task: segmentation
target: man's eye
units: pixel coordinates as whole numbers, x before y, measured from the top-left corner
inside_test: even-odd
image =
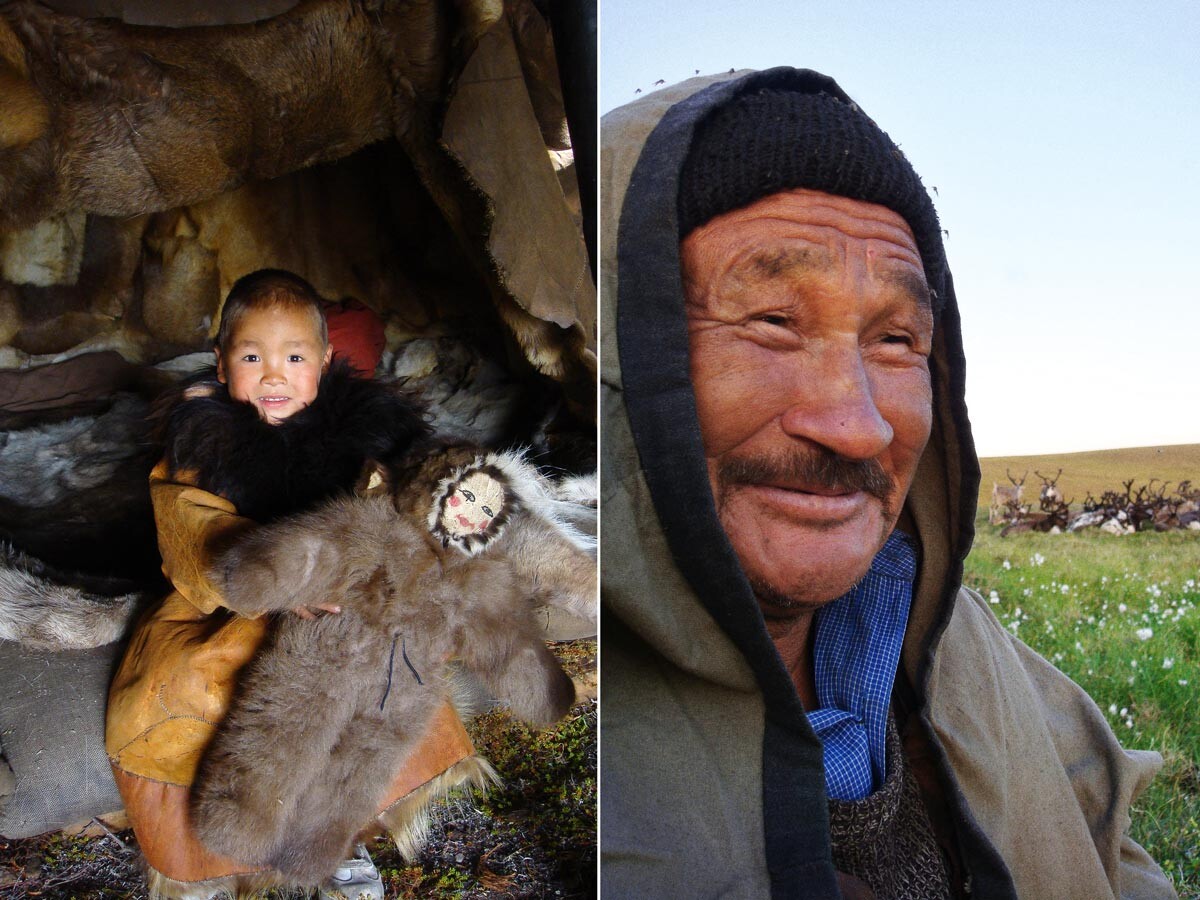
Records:
[[[242,357],[242,359],[245,362],[252,363],[260,361],[258,355],[254,354],[248,354]]]
[[[883,335],[878,342],[885,346],[893,346],[902,349],[906,356],[913,353],[923,356],[928,357],[930,353],[930,347],[928,341],[923,341],[919,336],[909,333],[895,333]]]
[[[297,363],[304,361],[304,357],[296,354],[291,354],[288,358],[290,362]]]
[[[774,326],[785,326],[788,322],[787,316],[779,314],[764,314],[756,317],[755,321]]]

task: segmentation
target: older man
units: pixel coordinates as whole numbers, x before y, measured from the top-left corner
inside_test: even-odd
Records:
[[[1175,896],[1163,873],[1126,834],[1129,806],[1161,762],[1155,754],[1122,751],[1096,706],[1075,685],[1007,633],[960,577],[972,537],[978,472],[964,400],[964,366],[956,301],[932,202],[902,152],[829,78],[806,71],[778,69],[718,79],[696,79],[611,113],[602,122],[604,334],[602,888],[606,897],[1146,898]]]

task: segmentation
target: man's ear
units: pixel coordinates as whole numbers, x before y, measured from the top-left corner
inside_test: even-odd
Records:
[[[375,460],[368,458],[355,486],[354,493],[360,497],[372,497],[384,495],[390,493],[392,488],[392,477],[386,466]]]
[[[322,366],[322,371],[323,373],[328,370],[333,354],[333,349],[332,344],[328,344],[324,356]]]
[[[220,384],[227,384],[227,379],[221,349],[215,346],[214,351],[216,356],[217,374],[217,379]]]

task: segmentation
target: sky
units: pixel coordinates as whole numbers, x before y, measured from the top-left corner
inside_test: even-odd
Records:
[[[933,186],[964,326],[969,408],[980,456],[1036,454],[1200,442],[1200,64],[1195,63],[1200,3],[866,2],[825,0],[723,4],[702,0],[676,4],[600,0],[600,108],[602,113],[649,93],[660,78],[669,85],[701,73],[791,65],[830,74],[902,148],[928,187]]]

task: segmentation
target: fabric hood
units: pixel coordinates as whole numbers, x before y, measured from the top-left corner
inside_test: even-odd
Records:
[[[688,349],[676,221],[678,178],[695,128],[708,112],[740,93],[764,87],[827,92],[852,103],[831,78],[806,70],[780,69],[692,79],[607,114],[602,121],[603,204],[603,321],[604,492],[633,480],[647,502],[633,521],[615,520],[606,506],[606,543],[617,532],[664,545],[690,590],[663,594],[664,603],[644,603],[643,583],[622,584],[620,567],[605,565],[605,605],[608,612],[682,668],[729,685],[746,685],[749,677],[766,693],[792,694],[790,680],[775,655],[755,600],[717,518],[709,487],[688,367]],[[964,399],[965,367],[958,311],[951,278],[946,277],[944,308],[936,324],[932,371],[935,421],[907,503],[922,545],[921,573],[905,644],[904,665],[913,684],[919,684],[920,660],[954,596],[973,536],[979,472]],[[695,628],[709,619],[699,641]]]

